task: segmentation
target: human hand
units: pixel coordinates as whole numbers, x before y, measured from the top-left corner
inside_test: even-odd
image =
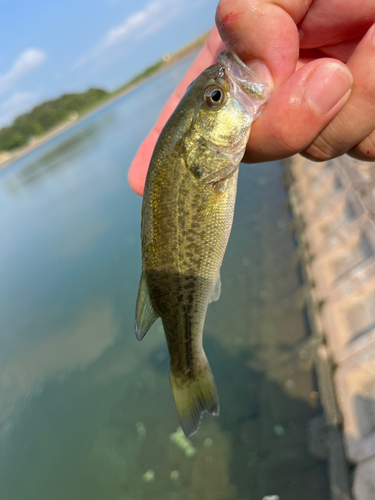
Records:
[[[191,81],[204,69],[215,62],[218,54],[225,46],[235,51],[244,62],[273,87],[274,92],[262,114],[253,125],[243,162],[253,163],[281,159],[299,152],[312,160],[321,161],[347,153],[355,157],[366,160],[375,160],[375,25],[375,1],[367,0],[221,0],[217,8],[216,22],[221,38],[215,27],[202,50],[164,108],[155,126],[140,148],[130,168],[129,179],[130,185],[138,194],[142,194],[147,170],[155,143],[161,130]]]

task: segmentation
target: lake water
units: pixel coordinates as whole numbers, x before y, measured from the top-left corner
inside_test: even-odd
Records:
[[[133,328],[135,306],[141,267],[140,234],[141,199],[130,190],[127,181],[128,166],[138,147],[191,60],[187,59],[76,125],[0,172],[0,328],[0,500],[262,500],[265,495],[277,495],[282,500],[328,500],[327,464],[308,453],[308,422],[320,411],[308,347],[308,330],[300,298],[301,287],[280,163],[241,166],[235,221],[222,269],[222,293],[219,301],[209,306],[203,342],[214,373],[220,397],[221,417],[205,416],[199,431],[185,450],[176,436],[177,419],[169,387],[167,349],[159,320],[141,343],[136,341]]]

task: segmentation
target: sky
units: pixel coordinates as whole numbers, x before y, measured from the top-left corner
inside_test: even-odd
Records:
[[[175,51],[213,26],[217,0],[35,0],[0,0],[0,127],[10,124],[16,116],[28,111],[38,104],[48,99],[52,99],[64,93],[85,91],[88,87],[97,87],[112,90],[122,84],[167,53]]]

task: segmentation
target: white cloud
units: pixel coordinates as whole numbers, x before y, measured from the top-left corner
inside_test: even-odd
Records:
[[[74,69],[79,67],[86,63],[90,58],[89,54],[88,56],[83,56],[78,59],[73,65],[72,68]]]
[[[46,54],[42,51],[38,49],[34,48],[29,48],[22,53],[16,60],[13,64],[11,68],[8,72],[4,74],[0,74],[0,94],[2,94],[8,90],[21,78],[26,74],[43,63],[46,58]]]
[[[178,0],[154,0],[146,5],[143,9],[136,12],[130,15],[120,24],[110,29],[102,39],[89,54],[79,58],[74,65],[73,68],[81,66],[91,59],[99,57],[110,48],[127,40],[131,37],[134,40],[139,40],[146,37],[159,30],[167,24],[173,19],[179,16],[185,7],[185,3]]]
[[[164,0],[155,0],[147,5],[144,10],[139,11],[131,15],[121,24],[111,29],[106,36],[103,42],[103,46],[109,47],[122,41],[138,30],[148,25],[160,12],[164,8],[166,3],[172,3]]]

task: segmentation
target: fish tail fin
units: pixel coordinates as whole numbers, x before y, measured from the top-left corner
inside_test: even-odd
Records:
[[[197,370],[193,377],[182,377],[176,374],[171,371],[170,376],[171,387],[181,427],[186,437],[188,437],[193,434],[198,430],[200,423],[202,414],[205,410],[215,416],[219,415],[219,401],[216,386],[214,380],[208,361],[205,359],[199,370]]]

